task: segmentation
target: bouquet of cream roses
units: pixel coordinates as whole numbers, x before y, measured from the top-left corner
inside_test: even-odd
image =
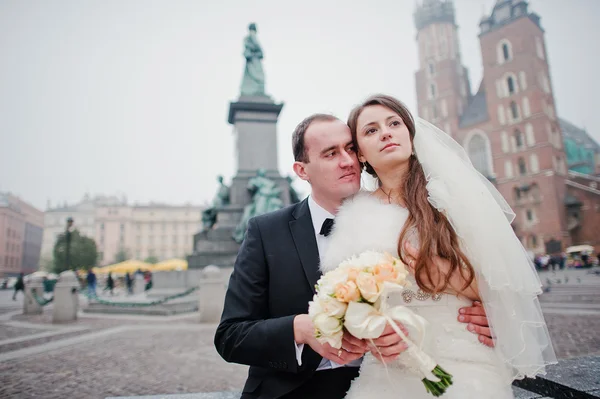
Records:
[[[388,307],[387,296],[392,292],[401,291],[411,285],[406,279],[408,272],[404,264],[398,259],[389,254],[372,251],[366,251],[343,262],[335,269],[323,275],[317,283],[316,289],[317,293],[309,304],[309,314],[315,326],[317,340],[322,343],[328,343],[337,350],[341,348],[344,328],[351,334],[360,339],[375,339],[380,336],[388,323],[409,347],[398,361],[420,371],[425,388],[434,396],[441,396],[452,383],[452,376],[444,370],[422,350],[427,321],[404,306]],[[396,324],[396,321],[411,329],[411,341]]]

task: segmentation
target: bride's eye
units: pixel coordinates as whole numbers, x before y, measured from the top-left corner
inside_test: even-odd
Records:
[[[375,132],[376,130],[375,128],[371,128],[365,131],[366,136],[367,135],[368,135]]]
[[[401,125],[401,122],[396,120],[397,121],[392,121],[391,126],[395,126],[396,127]]]

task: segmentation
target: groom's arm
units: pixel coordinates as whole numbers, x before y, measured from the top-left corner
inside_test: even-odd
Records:
[[[248,231],[239,251],[229,283],[226,295],[223,314],[215,335],[214,343],[218,352],[225,361],[295,373],[300,371],[296,358],[294,339],[294,315],[277,318],[270,318],[269,305],[269,278],[260,229],[255,219],[251,219],[248,224]]]

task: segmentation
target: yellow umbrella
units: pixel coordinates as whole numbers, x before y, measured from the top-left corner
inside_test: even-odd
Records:
[[[139,270],[145,271],[152,270],[152,265],[138,260],[131,259],[126,261],[111,265],[99,268],[95,272],[99,274],[107,274],[110,272],[117,274],[133,273]]]
[[[171,259],[160,262],[156,264],[152,265],[150,270],[153,272],[158,271],[164,271],[183,270],[187,270],[188,264],[186,260],[182,259],[178,259],[174,258],[176,259]]]

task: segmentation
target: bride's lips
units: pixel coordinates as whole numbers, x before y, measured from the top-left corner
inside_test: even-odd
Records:
[[[395,143],[390,143],[388,144],[381,149],[380,152],[381,152],[387,149],[392,147],[396,147],[400,145],[397,144]]]

